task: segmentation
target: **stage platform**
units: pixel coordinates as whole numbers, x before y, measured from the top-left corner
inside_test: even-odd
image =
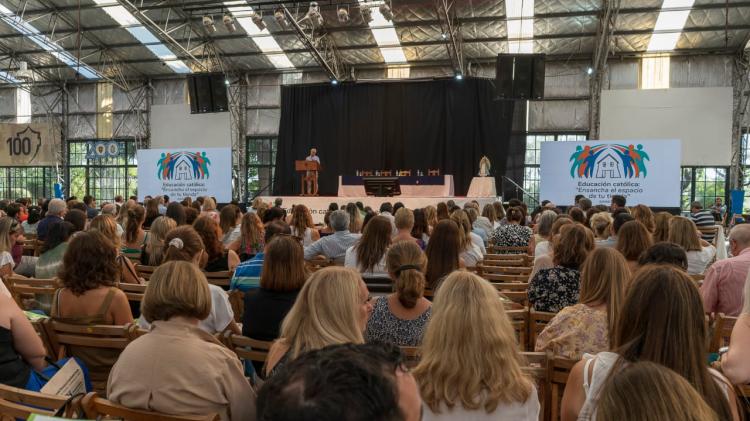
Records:
[[[459,206],[463,206],[464,202],[475,200],[479,202],[481,208],[487,203],[491,203],[499,199],[495,197],[407,197],[403,196],[387,197],[375,197],[371,196],[353,197],[323,196],[314,197],[300,196],[261,196],[264,202],[269,203],[273,203],[276,198],[281,197],[283,200],[283,207],[290,213],[293,205],[299,204],[303,204],[309,208],[312,214],[313,219],[316,224],[322,223],[329,204],[333,202],[338,203],[340,207],[350,202],[354,203],[358,202],[362,202],[365,207],[369,206],[377,212],[381,204],[387,201],[391,203],[402,202],[407,208],[412,209],[421,208],[431,205],[435,206],[437,203],[452,200]]]

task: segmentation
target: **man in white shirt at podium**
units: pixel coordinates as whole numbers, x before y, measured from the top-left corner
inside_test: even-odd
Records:
[[[317,171],[306,171],[307,188],[307,192],[311,192],[313,195],[317,195],[318,191],[317,175]],[[306,157],[305,161],[315,161],[320,165],[321,162],[319,157],[317,155],[317,148],[311,148],[309,156]]]

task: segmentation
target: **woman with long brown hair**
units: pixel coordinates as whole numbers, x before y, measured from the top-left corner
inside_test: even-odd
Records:
[[[609,350],[609,336],[615,325],[630,279],[630,274],[625,260],[621,254],[612,248],[600,248],[591,252],[581,268],[580,296],[578,304],[564,308],[554,317],[537,338],[534,351],[552,350],[555,355],[571,359],[579,359],[583,353],[594,353]]]
[[[667,212],[657,212],[654,218],[655,224],[655,230],[653,235],[653,239],[654,243],[668,241],[669,235],[669,226],[672,216],[672,215]]]
[[[618,231],[616,249],[621,252],[627,261],[631,273],[635,273],[639,269],[638,260],[641,253],[649,248],[653,243],[651,235],[643,224],[635,220],[631,220],[623,224]]]
[[[315,228],[311,214],[306,205],[299,204],[294,206],[291,216],[290,226],[292,234],[293,235],[302,239],[303,241],[303,246],[307,247],[320,238],[320,234]]]
[[[262,252],[264,248],[264,233],[265,229],[260,218],[257,214],[248,211],[242,218],[240,230],[241,236],[236,241],[229,245],[228,249],[234,251],[238,254],[241,261],[244,261],[253,257],[258,253]]]
[[[701,239],[700,234],[694,222],[686,217],[679,216],[675,216],[670,219],[668,241],[679,245],[686,250],[688,261],[688,268],[687,270],[689,274],[703,274],[708,266],[716,257],[716,247]]]
[[[449,211],[447,204],[444,202],[439,202],[437,205],[436,211],[436,215],[437,221],[441,221],[445,219],[449,219],[450,218]]]
[[[145,218],[142,225],[144,229],[149,229],[154,220],[160,216],[159,210],[160,200],[163,200],[161,196],[157,196],[144,202],[145,210]]]
[[[423,296],[426,283],[424,272],[427,261],[425,256],[417,244],[411,241],[400,241],[392,246],[388,251],[386,259],[389,276],[393,280],[395,292],[387,296],[377,298],[373,303],[373,311],[368,321],[365,338],[369,342],[377,341],[389,343],[399,346],[420,346],[423,334],[431,315],[431,303]]]
[[[484,254],[472,237],[472,225],[466,212],[460,209],[455,211],[451,214],[451,219],[459,226],[459,241],[461,249],[460,257],[462,258],[467,267],[476,267],[479,262],[483,259]],[[478,238],[478,243],[482,244],[481,238]]]
[[[708,331],[705,321],[701,297],[691,278],[684,272],[670,265],[647,265],[636,274],[624,301],[612,338],[611,346],[612,352],[602,352],[593,358],[585,358],[574,366],[568,379],[562,402],[562,421],[596,419],[597,401],[601,389],[607,378],[623,369],[629,363],[648,361],[670,368],[687,380],[718,415],[720,420],[739,420],[733,391],[727,380],[719,372],[708,368],[706,362],[708,357],[706,347]]]
[[[428,233],[427,231],[428,236],[430,235],[435,226],[438,222],[437,214],[437,210],[435,206],[430,205],[424,208],[424,212],[426,221],[429,228]]]
[[[528,295],[529,301],[537,311],[556,312],[567,306],[571,306],[577,303],[579,299],[580,277],[580,269],[587,257],[594,247],[593,233],[581,224],[573,223],[562,227],[560,233],[553,246],[553,259],[554,267],[540,270],[534,275],[529,284]]]
[[[218,223],[211,216],[201,216],[194,222],[193,226],[196,231],[201,237],[205,251],[207,255],[207,259],[203,269],[207,272],[233,271],[240,262],[238,255],[232,250],[225,250],[220,240],[221,230]]]
[[[513,328],[495,288],[485,280],[470,272],[456,271],[447,277],[436,292],[431,319],[422,342],[420,362],[413,372],[419,386],[424,404],[424,420],[477,420],[494,419],[528,421],[536,421],[539,417],[540,406],[534,383],[522,369],[525,364],[520,353]]]
[[[344,266],[355,269],[361,273],[364,278],[388,278],[385,259],[387,250],[391,243],[392,226],[390,220],[382,216],[375,216],[367,224],[361,237],[354,246],[348,248],[345,255],[345,261]]]
[[[240,223],[242,216],[240,209],[236,205],[230,204],[222,208],[219,214],[219,223],[222,233],[222,243],[226,248],[240,237]]]
[[[458,225],[452,220],[448,219],[439,221],[434,229],[426,250],[426,255],[428,260],[427,267],[425,274],[428,288],[435,289],[443,277],[460,268],[466,265],[460,257],[461,247],[459,239],[460,233]]]
[[[638,204],[630,209],[631,214],[636,221],[641,222],[650,234],[654,233],[656,228],[654,215],[651,209],[647,206],[642,204]]]
[[[140,252],[143,246],[146,242],[146,237],[147,235],[143,227],[146,215],[145,207],[139,205],[135,205],[127,210],[127,217],[123,235],[124,239],[122,253],[135,253]]]

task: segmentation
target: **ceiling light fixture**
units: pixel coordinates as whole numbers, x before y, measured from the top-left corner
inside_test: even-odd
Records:
[[[367,5],[361,5],[360,8],[360,12],[363,20],[365,24],[368,24],[373,21],[372,12],[371,7]]]
[[[258,29],[262,31],[262,30],[266,29],[266,26],[264,22],[263,23],[262,15],[259,14],[253,11],[250,16],[253,22],[258,28]]]
[[[206,29],[209,33],[212,33],[216,32],[216,29],[213,18],[209,16],[203,16],[202,21],[203,24]]]
[[[350,19],[348,10],[342,7],[338,9],[337,13],[338,21],[341,23],[347,23]]]
[[[235,32],[236,30],[236,26],[234,22],[234,20],[231,15],[227,14],[223,16],[223,22],[226,28],[229,32]]]
[[[303,20],[307,21],[312,27],[322,27],[324,23],[323,17],[321,15],[319,6],[317,2],[311,2],[308,11],[304,17]]]

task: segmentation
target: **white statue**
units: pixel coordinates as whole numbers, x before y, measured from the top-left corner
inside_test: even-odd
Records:
[[[489,159],[485,156],[483,156],[480,161],[479,166],[479,174],[477,174],[481,177],[486,177],[490,175],[491,164]]]

